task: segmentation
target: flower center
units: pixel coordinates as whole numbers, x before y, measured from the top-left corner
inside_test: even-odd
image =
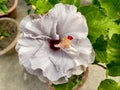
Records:
[[[69,48],[71,45],[71,40],[74,38],[71,36],[67,36],[69,37],[65,37],[60,40],[50,40],[49,43],[51,49],[55,51],[59,50],[61,48],[65,49],[63,48]]]
[[[60,42],[60,40],[50,40],[49,43],[50,48],[55,51],[59,50],[60,48],[59,47],[55,47],[55,44],[59,44]]]

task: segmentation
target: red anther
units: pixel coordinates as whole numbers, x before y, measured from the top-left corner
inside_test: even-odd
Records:
[[[66,37],[70,40],[72,40],[74,38],[71,36]]]

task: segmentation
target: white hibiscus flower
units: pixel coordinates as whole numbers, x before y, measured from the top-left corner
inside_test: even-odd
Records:
[[[76,7],[72,5],[56,4],[55,7],[50,10],[47,14],[43,15],[38,15],[37,18],[32,19],[31,15],[28,16],[23,19],[20,24],[20,28],[22,32],[22,33],[20,37],[16,46],[16,50],[18,51],[20,63],[24,66],[29,73],[36,75],[42,80],[48,82],[56,84],[60,84],[65,83],[67,82],[69,77],[70,77],[74,74],[75,75],[79,75],[85,71],[85,68],[87,68],[89,63],[92,63],[94,60],[94,52],[91,44],[87,37],[88,33],[88,28],[87,26],[85,17],[79,12],[77,12],[77,8]],[[36,17],[36,14],[32,16]]]

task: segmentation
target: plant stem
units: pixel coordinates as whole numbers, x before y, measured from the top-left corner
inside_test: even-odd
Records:
[[[106,69],[106,67],[100,64],[95,64],[103,68],[104,69]]]

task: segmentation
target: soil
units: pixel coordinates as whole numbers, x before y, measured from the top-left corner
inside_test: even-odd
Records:
[[[2,50],[8,46],[14,39],[16,37],[17,31],[17,27],[15,23],[5,20],[0,20],[0,30],[2,30],[8,33],[10,36],[6,37],[5,37],[1,40],[0,41],[0,50]]]
[[[7,1],[6,5],[9,10],[13,5],[14,3],[14,0],[7,0]]]

